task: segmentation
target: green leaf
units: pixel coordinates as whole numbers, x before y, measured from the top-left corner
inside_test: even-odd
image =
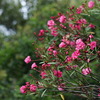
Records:
[[[46,88],[41,95],[42,98],[47,90]]]

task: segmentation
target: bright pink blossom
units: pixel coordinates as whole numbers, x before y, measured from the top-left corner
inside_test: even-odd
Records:
[[[45,32],[45,30],[41,29],[38,35],[39,36],[44,36]]]
[[[48,27],[54,26],[55,24],[56,23],[52,20],[49,20],[47,23]]]
[[[89,45],[91,50],[93,50],[96,46],[96,41],[92,41]]]
[[[65,48],[66,46],[67,45],[63,42],[62,41],[59,45],[59,48]]]
[[[46,72],[41,72],[40,74],[42,77],[42,79],[46,78],[46,74],[47,76]]]
[[[23,93],[27,93],[27,89],[26,91],[27,86],[24,85],[20,87],[20,92]]]
[[[53,72],[55,76],[59,78],[62,77],[62,72],[60,71],[54,70]]]
[[[77,59],[80,54],[80,52],[79,51],[75,51],[73,52],[71,57],[73,58],[71,59]]]
[[[32,62],[31,61],[31,60],[30,56],[27,56],[24,61],[26,63]]]
[[[59,86],[58,85],[58,90],[61,91],[65,90]]]
[[[53,54],[55,57],[58,53],[56,50],[53,50]]]
[[[36,63],[33,63],[31,67],[31,69],[33,69],[39,66],[36,65]]]
[[[66,16],[62,15],[61,17],[60,15],[59,22],[61,23],[65,23],[66,21]]]
[[[91,8],[93,8],[95,4],[94,1],[89,1],[88,3],[88,7]]]
[[[85,43],[81,40],[83,39],[80,39],[76,40],[76,48],[74,49],[79,50],[86,48],[85,47]]]
[[[95,37],[93,35],[89,35],[90,40],[91,39]]]
[[[37,86],[36,86],[33,84],[31,84],[30,87],[30,91],[32,92],[36,92]]]
[[[95,25],[91,24],[89,24],[89,27],[94,29],[95,27]]]
[[[92,70],[88,67],[89,68],[82,69],[82,73],[83,75],[87,75],[91,73]]]

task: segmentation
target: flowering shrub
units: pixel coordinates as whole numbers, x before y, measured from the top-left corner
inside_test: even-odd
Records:
[[[31,82],[26,82],[26,85],[21,86],[20,90],[22,94],[23,93],[31,93],[35,94],[40,92],[38,91],[42,91],[42,96],[46,94],[49,91],[53,91],[59,93],[73,93],[73,94],[87,98],[87,99],[100,98],[100,80],[99,76],[100,76],[95,70],[99,64],[100,58],[100,40],[96,38],[96,29],[100,29],[100,26],[92,24],[93,23],[89,22],[87,17],[91,18],[91,11],[96,10],[100,11],[100,7],[99,6],[100,2],[99,0],[97,1],[90,1],[81,5],[80,7],[76,8],[74,6],[70,8],[69,9],[65,14],[60,13],[59,12],[57,16],[52,16],[50,20],[47,22],[48,30],[45,30],[41,29],[38,34],[35,33],[36,36],[38,41],[39,41],[44,44],[40,48],[37,42],[37,44],[33,43],[39,47],[36,50],[36,54],[40,59],[40,63],[34,62],[30,56],[27,56],[24,60],[26,64],[33,62],[32,67],[31,65],[31,70],[36,71],[41,79],[41,80],[37,78],[33,75],[31,75],[34,80]]]

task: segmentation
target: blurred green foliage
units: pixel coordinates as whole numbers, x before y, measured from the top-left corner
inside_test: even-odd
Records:
[[[47,27],[46,24],[47,22],[50,18],[50,16],[54,16],[57,15],[58,12],[66,12],[70,5],[78,5],[83,1],[77,0],[37,0],[38,2],[36,6],[36,10],[32,9],[32,6],[34,9],[34,4],[32,5],[33,4],[30,5],[34,0],[26,0],[27,4],[28,7],[29,5],[28,13],[28,18],[30,19],[24,19],[23,16],[22,12],[20,12],[20,10],[22,6],[19,0],[18,1],[16,6],[14,1],[13,3],[13,0],[0,0],[0,10],[4,10],[3,11],[0,16],[0,24],[5,25],[7,29],[8,28],[15,30],[16,34],[11,35],[7,36],[5,34],[1,33],[0,34],[0,100],[43,100],[61,100],[60,96],[54,97],[50,96],[42,97],[37,95],[37,96],[24,95],[20,94],[19,88],[25,82],[30,80],[29,74],[31,73],[30,68],[31,64],[25,64],[24,62],[24,58],[29,55],[33,58],[31,59],[37,59],[35,56],[35,48],[32,44],[35,39],[35,37],[33,37],[33,33],[34,31],[37,32],[41,29],[43,28],[43,29]],[[75,96],[71,97],[73,96],[69,94],[65,96],[66,100],[77,100],[80,98]],[[99,31],[100,30],[97,30],[98,36],[96,37],[100,36]],[[100,17],[94,15],[92,16],[98,17],[99,21],[100,19]],[[86,16],[87,19],[89,20],[93,20],[92,18],[90,19]],[[92,21],[94,24],[98,22]],[[83,100],[85,99],[81,99],[79,100]]]

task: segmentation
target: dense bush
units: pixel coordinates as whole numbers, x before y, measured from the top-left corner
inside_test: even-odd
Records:
[[[65,14],[59,12],[57,16],[52,16],[50,20],[47,22],[48,30],[41,29],[38,33],[34,33],[37,38],[37,42],[35,39],[34,44],[36,48],[36,56],[40,57],[39,58],[39,61],[41,61],[38,65],[33,58],[34,57],[27,56],[24,61],[28,64],[28,63],[33,62],[32,66],[31,64],[31,69],[33,73],[35,72],[39,75],[35,77],[34,74],[30,74],[32,78],[31,82],[28,82],[20,88],[21,93],[30,94],[40,95],[41,93],[41,97],[49,95],[56,96],[60,95],[63,100],[64,100],[64,98],[63,94],[66,95],[67,93],[71,93],[78,96],[83,97],[89,100],[95,99],[100,97],[100,79],[99,81],[100,72],[97,71],[100,70],[99,66],[100,66],[99,62],[100,60],[100,37],[99,33],[100,25],[98,22],[100,19],[99,20],[100,9],[99,4],[100,6],[100,0],[96,1],[91,1],[84,3],[76,9],[73,5]]]

